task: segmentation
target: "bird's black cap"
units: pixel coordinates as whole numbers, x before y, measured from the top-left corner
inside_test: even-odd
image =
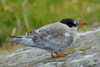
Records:
[[[67,19],[62,19],[60,22],[69,26],[70,27],[77,27],[78,23],[79,22],[77,22],[73,19],[69,19],[71,18]]]

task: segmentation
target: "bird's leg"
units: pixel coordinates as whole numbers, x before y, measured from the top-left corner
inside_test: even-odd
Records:
[[[57,58],[57,56],[53,56],[53,55],[52,51],[51,54],[52,58]]]
[[[60,55],[56,52],[54,53],[58,56],[56,57],[65,57],[67,55],[63,54],[65,55]]]
[[[63,57],[67,56],[65,55],[60,55],[56,52],[54,53],[58,56],[53,56],[53,55],[52,51],[51,54],[52,58]]]

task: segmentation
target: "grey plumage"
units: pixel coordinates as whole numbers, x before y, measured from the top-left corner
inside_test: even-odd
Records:
[[[14,43],[18,44],[22,44],[28,46],[35,47],[47,50],[51,52],[57,52],[65,49],[69,46],[71,45],[74,40],[76,36],[73,34],[77,34],[77,33],[76,29],[70,28],[66,25],[58,22],[56,23],[47,25],[42,27],[37,30],[34,30],[34,31],[27,34],[23,36],[17,37],[15,38],[18,38],[14,40],[10,40],[8,41]]]
[[[11,40],[7,40],[12,43],[20,44],[33,47],[36,45],[31,41],[33,40],[29,39],[21,38],[22,39]]]

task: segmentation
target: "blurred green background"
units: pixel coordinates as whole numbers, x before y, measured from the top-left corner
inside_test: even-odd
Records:
[[[10,39],[9,36],[12,35],[22,35],[29,31],[34,30],[44,25],[52,23],[59,21],[64,18],[72,18],[79,22],[85,22],[89,24],[86,26],[80,27],[80,30],[78,31],[83,31],[88,30],[92,28],[99,27],[100,25],[100,0],[0,0],[0,54],[5,53],[10,51],[15,50],[19,48],[24,47],[24,46],[11,44],[6,41]]]

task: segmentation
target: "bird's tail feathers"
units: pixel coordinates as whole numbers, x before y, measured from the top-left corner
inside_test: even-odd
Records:
[[[34,47],[35,45],[32,40],[33,39],[26,38],[23,36],[9,36],[11,37],[18,38],[14,40],[8,40],[8,42],[19,44],[25,45],[28,46]]]
[[[9,37],[18,38],[23,38],[20,36],[11,36]]]

